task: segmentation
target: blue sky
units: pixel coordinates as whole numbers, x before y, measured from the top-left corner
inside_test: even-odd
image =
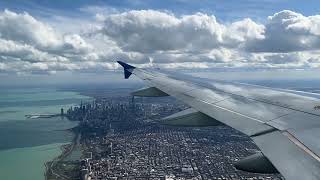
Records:
[[[71,0],[29,0],[25,1],[19,0],[4,0],[0,2],[1,9],[7,8],[16,11],[26,11],[36,16],[46,15],[50,16],[51,12],[61,13],[60,15],[72,16],[77,15],[87,15],[79,10],[84,7],[93,6],[108,7],[117,9],[121,11],[133,9],[138,10],[145,9],[168,10],[176,14],[191,14],[197,12],[201,12],[215,15],[217,17],[222,20],[227,20],[231,21],[237,19],[247,17],[255,19],[262,20],[271,15],[282,10],[286,9],[301,13],[307,16],[317,14],[320,10],[320,1],[316,0],[300,1],[302,0],[221,0],[143,0],[79,0],[75,1]]]
[[[314,72],[318,72],[320,65],[320,0],[310,0],[306,2],[295,0],[173,0],[111,0],[74,0],[1,0],[0,5],[0,79],[15,79],[22,77],[30,76],[29,80],[39,76],[43,79],[47,77],[61,80],[61,76],[73,76],[74,74],[89,73],[97,76],[119,70],[119,66],[114,61],[119,60],[125,61],[141,67],[154,67],[186,70],[196,72],[251,72],[268,71],[281,73],[268,73],[276,76],[283,76],[283,71],[290,71],[291,76],[295,74],[300,77],[306,77],[315,78]]]

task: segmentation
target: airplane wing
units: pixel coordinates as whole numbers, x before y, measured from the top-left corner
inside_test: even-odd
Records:
[[[191,111],[195,117],[205,117],[195,113],[197,112],[212,118],[212,121],[218,121],[235,129],[249,136],[261,150],[262,154],[249,158],[244,161],[239,163],[240,168],[248,170],[253,168],[252,172],[269,172],[270,167],[274,167],[288,180],[320,180],[320,95],[311,93],[289,90],[270,88],[261,86],[238,83],[219,81],[190,77],[183,75],[173,75],[155,70],[141,69],[119,61],[117,62],[124,67],[125,78],[129,78],[132,73],[144,81],[150,88],[137,92],[137,94],[146,94],[150,96],[170,95],[187,104],[193,109],[182,113],[185,117],[188,111]],[[196,123],[208,122],[208,119]],[[181,123],[181,117],[178,122]]]

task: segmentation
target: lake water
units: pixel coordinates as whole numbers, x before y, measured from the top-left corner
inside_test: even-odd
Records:
[[[43,180],[45,168],[44,163],[52,159],[61,153],[60,146],[71,141],[74,136],[71,132],[65,130],[76,126],[77,122],[70,121],[66,118],[61,117],[34,119],[26,119],[25,114],[59,114],[62,107],[66,110],[71,106],[78,104],[83,100],[90,100],[90,98],[79,94],[75,92],[59,91],[54,89],[32,88],[29,89],[0,89],[0,160],[0,179],[17,180]]]

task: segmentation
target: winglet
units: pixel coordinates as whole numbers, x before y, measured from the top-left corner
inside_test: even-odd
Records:
[[[117,61],[124,69],[124,75],[125,79],[128,79],[132,73],[132,70],[136,68],[135,67],[121,61]]]

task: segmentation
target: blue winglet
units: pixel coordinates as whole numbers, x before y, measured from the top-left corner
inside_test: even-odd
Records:
[[[121,61],[117,61],[124,69],[124,73],[125,79],[128,79],[132,73],[132,70],[136,68],[135,67]]]

